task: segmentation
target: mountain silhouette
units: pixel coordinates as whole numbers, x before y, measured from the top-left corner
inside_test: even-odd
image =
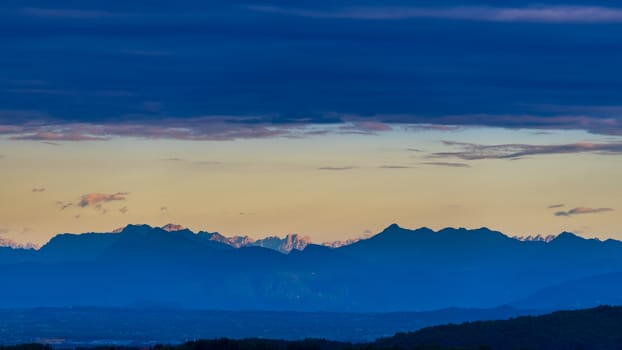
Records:
[[[336,248],[313,244],[297,235],[251,240],[241,236],[230,238],[217,233],[193,232],[180,226],[170,225],[161,228],[144,225],[130,225],[110,233],[59,234],[38,250],[0,248],[0,264],[8,284],[0,290],[0,307],[63,306],[121,306],[143,304],[178,305],[182,307],[242,310],[352,311],[421,311],[451,307],[488,308],[509,304],[527,308],[556,309],[595,306],[603,300],[614,301],[616,296],[606,290],[620,290],[622,278],[597,278],[600,287],[592,293],[581,292],[581,280],[622,273],[622,241],[585,239],[570,233],[563,233],[550,240],[519,240],[487,228],[472,229],[448,228],[437,231],[426,228],[411,230],[393,224],[375,236]],[[549,287],[558,295],[548,299],[540,297]]]
[[[207,238],[209,240],[223,243],[235,248],[256,246],[272,249],[284,253],[288,253],[294,250],[303,250],[311,241],[309,237],[304,237],[297,234],[288,234],[282,238],[275,236],[271,236],[260,239],[254,239],[247,236],[240,236],[226,237],[217,232],[212,233],[201,231],[197,235]],[[161,229],[168,232],[189,231],[181,225],[169,223],[161,227]],[[124,228],[114,230],[118,232],[122,232]]]

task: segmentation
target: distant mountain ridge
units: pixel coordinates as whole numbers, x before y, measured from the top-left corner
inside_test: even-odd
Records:
[[[211,240],[227,244],[236,248],[254,246],[262,247],[272,249],[286,254],[294,250],[303,251],[308,245],[313,244],[310,237],[297,234],[288,234],[282,238],[277,236],[269,236],[259,239],[254,239],[248,236],[225,236],[217,232],[213,232],[199,231],[198,234],[209,235]],[[518,236],[506,236],[519,241],[528,242],[544,242],[549,243],[559,236],[551,234],[547,235],[535,234],[534,235]],[[363,240],[369,239],[371,237],[362,237],[333,241],[325,241],[319,244],[326,247],[337,248],[348,246]],[[186,230],[191,231],[181,225],[170,223],[160,227],[163,231],[172,232]],[[112,233],[118,233],[123,231],[125,227],[121,227],[112,231]],[[392,224],[388,228],[396,227],[402,229],[396,224]],[[437,232],[442,232],[451,228],[447,228]],[[461,227],[459,230],[466,230]],[[2,242],[0,239],[0,247]],[[427,228],[420,228],[427,230]]]
[[[226,244],[236,248],[253,246],[269,248],[286,254],[294,250],[304,250],[307,245],[311,244],[311,239],[306,236],[301,236],[297,234],[288,234],[282,238],[275,236],[270,236],[260,239],[254,239],[247,236],[238,236],[226,237],[217,232],[212,233],[201,231],[197,235],[206,235],[211,240]],[[168,232],[173,232],[186,230],[186,228],[181,225],[169,223],[161,227],[164,230]],[[114,230],[118,232],[122,232],[123,228]]]
[[[306,239],[293,235],[255,240],[243,236],[231,237],[203,231],[195,233],[178,225],[167,225],[161,228],[144,225],[129,225],[112,233],[58,234],[39,250],[0,248],[0,267],[7,283],[0,291],[0,307],[27,306],[122,306],[140,304],[178,305],[190,308],[246,310],[347,311],[423,311],[449,307],[486,308],[508,305],[544,309],[583,307],[621,302],[622,279],[616,278],[622,271],[622,241],[585,239],[565,231],[551,240],[519,240],[489,229],[447,228],[437,231],[426,228],[409,230],[393,224],[374,236],[334,248],[310,243]],[[563,294],[551,301],[543,298],[548,288]],[[572,283],[603,275],[592,284]]]
[[[280,252],[286,254],[294,250],[300,251],[305,249],[308,245],[313,244],[310,237],[297,234],[288,234],[283,237],[273,236],[269,236],[259,239],[255,239],[248,236],[225,236],[217,232],[212,232],[200,231],[196,234],[208,236],[210,240],[223,243],[231,246],[235,248],[255,246],[272,249]],[[561,234],[568,233],[574,236],[576,235],[568,232],[564,232],[557,235],[553,234],[544,235],[540,234],[533,234],[521,236],[506,236],[522,242],[542,242],[549,243],[555,239]],[[363,237],[332,241],[324,241],[318,245],[334,248],[344,247],[372,237],[367,235]],[[4,239],[0,238],[0,247],[8,247],[16,249],[40,249],[42,246],[32,243],[21,243],[8,239]],[[186,231],[193,232],[183,226],[178,224],[169,223],[159,228],[166,232]],[[120,233],[128,226],[147,226],[153,228],[158,228],[147,225],[131,225],[124,227],[120,227],[113,230],[109,233]],[[437,232],[441,232],[454,228],[445,228]],[[398,224],[392,224],[388,228],[395,226],[399,228]],[[418,230],[430,230],[425,227]],[[455,230],[465,230],[462,227]]]

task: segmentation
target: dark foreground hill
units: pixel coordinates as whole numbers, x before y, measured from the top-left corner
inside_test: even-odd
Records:
[[[189,342],[179,345],[157,345],[152,348],[154,350],[369,350],[382,349],[370,344],[362,346],[316,339],[310,339],[298,341],[290,341],[259,339],[253,339],[235,340],[224,338],[213,340],[202,340]],[[55,348],[51,346],[35,343],[10,346],[0,346],[0,350],[51,350]],[[489,350],[485,347],[469,348],[461,347],[417,346],[408,350]],[[140,349],[131,347],[107,346],[103,345],[92,348],[96,350],[138,350]]]
[[[482,321],[466,323],[458,325],[449,325],[426,328],[415,332],[398,334],[393,337],[378,340],[375,344],[382,348],[410,348],[423,345],[431,345],[473,347],[483,345],[489,346],[494,350],[517,349],[567,350],[580,349],[617,350],[622,349],[622,307],[602,306],[590,309],[573,311],[561,311],[537,317],[522,317],[501,321]]]

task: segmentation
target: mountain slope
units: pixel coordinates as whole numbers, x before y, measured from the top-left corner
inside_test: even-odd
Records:
[[[156,228],[145,225],[129,225],[115,233],[62,234],[55,237],[38,251],[0,249],[0,267],[8,283],[0,291],[0,307],[27,306],[119,306],[156,303],[174,304],[189,308],[354,311],[372,311],[431,310],[452,307],[489,308],[514,302],[556,285],[593,276],[622,272],[622,242],[587,240],[569,233],[561,234],[551,241],[521,241],[485,228],[473,230],[448,228],[436,232],[425,228],[410,231],[393,224],[377,235],[340,248],[332,248],[310,244],[293,236],[283,240],[278,238],[270,249],[252,244],[236,248],[217,233],[200,232],[196,234],[179,226]],[[546,309],[548,304],[557,308],[573,308],[579,305],[570,295],[579,295],[581,285],[569,284],[555,300],[523,305]],[[602,289],[619,288],[619,283],[612,279],[602,281]],[[283,243],[292,250],[287,255],[275,250]],[[303,251],[296,245],[306,243]],[[42,284],[46,293],[40,293]]]
[[[617,272],[587,277],[581,279],[568,281],[552,286],[545,288],[517,301],[510,303],[518,307],[552,309],[578,309],[582,308],[593,307],[604,304],[615,305],[622,305],[622,272]]]

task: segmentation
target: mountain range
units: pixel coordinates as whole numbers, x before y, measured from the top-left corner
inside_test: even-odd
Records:
[[[0,249],[0,264],[5,282],[0,292],[0,307],[42,307],[157,305],[204,309],[239,310],[347,311],[370,312],[435,310],[448,307],[489,308],[503,305],[550,310],[588,307],[605,303],[618,304],[622,299],[622,241],[587,239],[565,232],[552,239],[516,239],[486,228],[472,230],[451,228],[436,231],[426,228],[408,230],[393,224],[374,236],[334,248],[310,243],[295,235],[254,240],[244,237],[227,238],[217,233],[195,232],[171,224],[161,228],[144,225],[129,225],[113,233],[58,234],[38,250],[6,247]]]
[[[269,236],[262,239],[254,239],[248,236],[238,236],[226,237],[217,232],[212,233],[201,231],[198,234],[211,240],[226,244],[236,248],[254,246],[268,248],[284,253],[288,253],[295,249],[296,250],[303,250],[309,244],[311,244],[311,239],[306,236],[301,236],[297,234],[289,234],[282,238],[275,236]],[[161,227],[164,230],[168,232],[183,231],[187,229],[180,225],[170,223]],[[339,242],[328,242],[323,245],[332,246],[339,245]],[[119,232],[123,231],[123,227],[113,231]]]

